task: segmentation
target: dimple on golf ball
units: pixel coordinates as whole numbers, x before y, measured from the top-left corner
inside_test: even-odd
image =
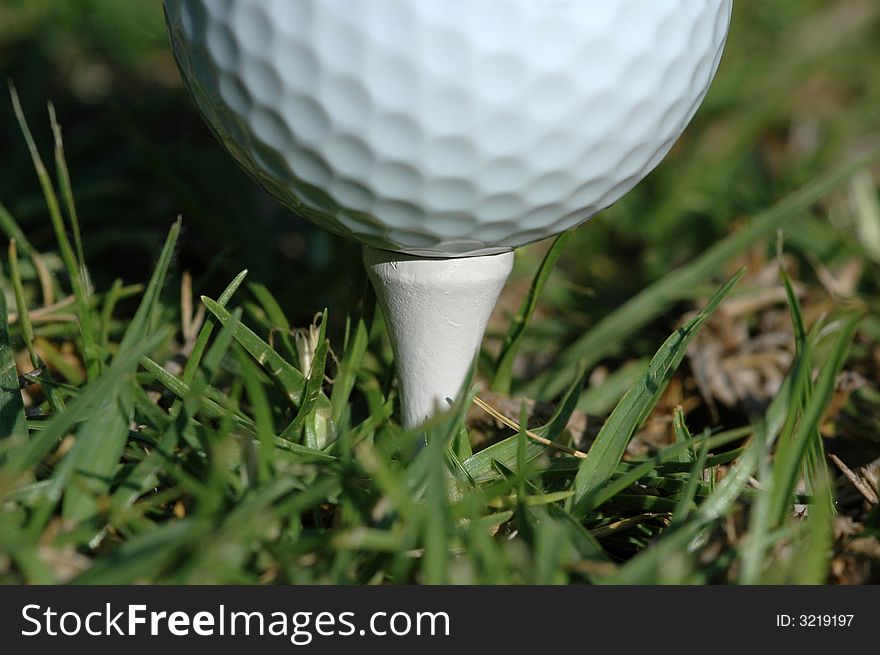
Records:
[[[166,15],[176,60],[203,116],[237,161],[288,207],[323,227],[377,248],[435,257],[488,254],[505,251],[571,228],[618,200],[657,165],[689,123],[705,95],[719,63],[730,19],[732,0],[165,0]]]

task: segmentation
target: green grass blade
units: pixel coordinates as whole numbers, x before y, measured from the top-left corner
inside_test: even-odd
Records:
[[[260,480],[267,480],[270,474],[275,435],[271,406],[264,387],[259,378],[256,366],[248,355],[240,350],[236,350],[237,359],[241,368],[241,375],[251,408],[257,439],[260,445],[258,464],[258,475]]]
[[[21,326],[23,338],[28,352],[31,363],[34,369],[38,369],[43,365],[36,352],[34,346],[34,333],[28,309],[18,263],[17,243],[13,238],[8,245],[8,255],[11,279],[18,312],[18,319]]]
[[[186,387],[192,384],[199,370],[206,349],[216,324],[214,317],[206,316],[184,368],[182,375],[182,381]],[[225,308],[248,274],[248,270],[244,269],[227,286],[218,298],[218,304]],[[172,416],[176,416],[180,411],[184,396],[178,395],[169,412]]]
[[[0,439],[10,439],[19,444],[23,444],[27,439],[27,429],[22,396],[9,331],[7,319],[8,313],[5,294],[0,288]]]
[[[11,240],[9,246],[9,262],[11,279],[24,341],[32,365],[35,370],[41,371],[40,377],[46,380],[44,387],[47,400],[53,413],[58,414],[64,410],[65,404],[55,385],[51,373],[44,366],[34,347],[34,332],[24,294],[23,286],[18,266],[17,241]]]
[[[814,393],[805,407],[801,418],[793,437],[791,447],[787,449],[784,457],[778,459],[774,468],[773,495],[770,513],[773,525],[780,525],[789,513],[799,477],[811,440],[815,438],[821,420],[834,392],[838,376],[846,360],[847,354],[861,316],[851,315],[841,321],[839,332],[827,359],[819,373]]]
[[[118,277],[113,283],[110,289],[107,293],[101,310],[100,321],[101,329],[99,335],[99,342],[104,349],[108,348],[110,341],[110,333],[112,325],[113,314],[120,297],[124,282]]]
[[[0,201],[0,230],[2,230],[10,241],[16,241],[23,256],[30,257],[34,253],[34,249],[12,215]]]
[[[739,583],[744,584],[758,584],[765,567],[765,555],[766,549],[771,542],[768,536],[771,530],[770,517],[770,505],[772,497],[772,476],[769,456],[770,452],[764,426],[760,425],[756,428],[755,447],[762,453],[758,465],[758,479],[764,486],[758,490],[757,496],[753,501],[749,519],[749,528],[745,541],[740,550],[741,565],[739,575]]]
[[[494,462],[499,462],[510,468],[514,468],[517,460],[518,435],[514,435],[488,447],[475,454],[463,462],[462,465],[469,475],[476,483],[481,484],[497,480],[499,476],[494,467]],[[534,441],[530,440],[526,447],[526,460],[530,462],[542,455],[547,447]]]
[[[67,487],[62,504],[62,518],[71,521],[81,521],[92,517],[98,513],[99,502],[109,491],[112,479],[119,465],[119,461],[128,440],[132,406],[132,379],[128,377],[114,387],[110,395],[99,404],[77,431],[76,443],[56,471],[58,478],[57,487]]]
[[[722,287],[700,312],[685,325],[674,332],[661,347],[653,358],[641,381],[629,390],[606,421],[579,468],[574,483],[575,497],[569,502],[569,508],[575,516],[583,516],[589,504],[589,498],[609,480],[617,467],[632,436],[651,410],[686,353],[687,347],[705,322],[741,277],[742,271]]]
[[[290,401],[298,407],[302,402],[305,383],[305,377],[293,366],[286,361],[273,349],[246,326],[239,324],[235,333],[235,338],[240,344],[277,382]],[[224,325],[230,317],[229,312],[215,301],[202,295],[202,301],[210,312]]]
[[[153,273],[136,312],[124,334],[119,347],[119,352],[123,352],[149,335],[156,316],[159,312],[161,290],[165,283],[181,229],[182,221],[179,217],[172,225],[167,236]]]
[[[61,126],[57,121],[54,107],[51,101],[48,106],[51,127],[54,136],[56,173],[60,189],[70,221],[74,244],[82,281],[87,295],[91,295],[91,282],[86,264],[79,220],[73,195],[69,172],[65,156]]]
[[[32,159],[49,212],[51,221],[61,256],[66,268],[77,303],[78,323],[82,340],[83,354],[91,377],[97,374],[100,364],[97,346],[93,331],[88,287],[83,279],[80,266],[77,261],[72,247],[68,238],[58,198],[50,177],[39,153],[20,104],[17,92],[10,81],[9,87],[14,111]]]
[[[509,393],[512,385],[512,373],[513,365],[520,343],[537,306],[539,297],[553,270],[560,255],[570,237],[570,232],[564,232],[557,237],[545,256],[534,278],[524,301],[517,314],[513,320],[504,339],[500,353],[498,357],[492,382],[492,389],[502,393]]]
[[[673,432],[675,440],[677,444],[686,443],[692,443],[693,438],[686,424],[684,413],[681,407],[677,407],[674,411],[673,422]],[[692,448],[684,452],[679,457],[679,461],[683,462],[692,461],[697,457]]]
[[[287,330],[291,327],[289,320],[278,302],[270,291],[263,284],[257,283],[249,283],[248,288],[260,304],[265,312],[268,319],[276,328]]]
[[[292,333],[290,322],[274,295],[261,283],[249,283],[248,288],[258,302],[260,307],[265,314],[265,320],[270,330],[270,343],[275,343],[276,338],[283,348],[275,348],[280,352],[285,352],[289,358],[297,360],[299,355]]]
[[[215,326],[214,320],[210,317],[206,317],[197,337],[195,344],[183,372],[182,378],[187,384],[191,383],[197,371],[211,335]],[[218,305],[225,308],[229,301],[241,285],[248,274],[248,270],[246,268],[235,277],[221,294],[218,299]]]
[[[682,524],[687,520],[705,469],[709,450],[710,450],[710,441],[707,439],[701,444],[699,452],[693,462],[686,481],[684,488],[679,495],[678,502],[671,518],[671,524],[673,526]],[[688,450],[692,451],[692,445],[688,444],[691,448]]]
[[[827,468],[824,446],[821,433],[817,427],[808,446],[805,468],[805,475],[807,483],[807,492],[814,495],[817,489],[821,489],[826,493],[821,500],[833,512],[834,503],[830,488],[827,484],[816,486],[815,481],[817,477],[827,480],[829,476]],[[796,353],[808,352],[809,347],[807,330],[802,308],[791,279],[785,267],[780,247],[778,258],[780,262],[780,273],[786,292],[795,332],[796,344]],[[804,400],[808,403],[813,391],[812,381],[809,377]]]
[[[826,584],[829,574],[829,561],[833,552],[834,532],[834,507],[823,499],[833,495],[828,479],[820,472],[813,480],[820,501],[811,503],[807,511],[806,533],[803,537],[806,543],[792,564],[791,569],[795,584],[817,585]]]
[[[372,321],[372,315],[375,305],[375,297],[371,286],[366,284],[361,303],[361,310],[347,320],[347,336],[343,358],[336,375],[330,397],[331,407],[331,417],[334,425],[339,427],[351,396],[356,384],[358,373],[362,365],[369,343],[369,326]]]
[[[447,583],[448,556],[448,542],[447,527],[449,523],[447,516],[446,489],[443,462],[437,462],[437,470],[429,475],[428,484],[425,497],[426,504],[423,516],[423,538],[425,546],[425,555],[422,568],[424,584],[435,585]]]

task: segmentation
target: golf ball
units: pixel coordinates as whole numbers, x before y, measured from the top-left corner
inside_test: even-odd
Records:
[[[689,123],[705,95],[719,63],[729,23],[733,0],[165,0],[166,17],[177,63],[201,113],[237,161],[285,205],[320,226],[378,248],[434,257],[493,254],[570,229],[621,198],[660,162]]]

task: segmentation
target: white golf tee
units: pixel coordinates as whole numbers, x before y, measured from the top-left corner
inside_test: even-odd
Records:
[[[449,407],[447,399],[456,399],[478,352],[488,320],[512,268],[514,252],[485,256],[438,259],[417,257],[364,246],[363,259],[384,315],[394,355],[401,392],[402,418],[405,427],[417,427],[435,413]]]

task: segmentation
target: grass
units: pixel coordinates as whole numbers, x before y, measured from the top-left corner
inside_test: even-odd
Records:
[[[599,222],[522,253],[474,371],[474,383],[447,412],[419,430],[402,430],[387,333],[363,274],[351,267],[345,302],[329,259],[270,270],[277,256],[244,237],[238,245],[215,194],[176,169],[169,139],[151,138],[124,107],[117,128],[129,133],[120,167],[146,184],[126,192],[123,174],[89,155],[90,120],[68,110],[64,93],[44,124],[28,125],[30,88],[13,94],[8,116],[19,131],[0,184],[0,228],[7,239],[0,289],[0,581],[42,583],[666,583],[876,582],[880,577],[880,511],[870,493],[880,441],[878,281],[876,261],[878,149],[862,145],[875,130],[871,94],[846,67],[861,57],[880,64],[870,47],[880,19],[872,5],[846,0],[849,15],[830,3],[781,1],[772,8],[738,8],[729,55],[698,122],[665,166]],[[800,156],[771,140],[788,120],[789,98],[819,85],[815,111],[828,139]],[[71,24],[79,33],[84,18],[35,2],[10,14],[13,37]],[[133,31],[114,57],[134,78],[157,40]],[[752,34],[777,35],[787,54],[755,72]],[[166,197],[170,185],[185,218],[172,223],[149,199]],[[148,244],[150,267],[120,256],[138,239]],[[131,206],[131,234],[118,226],[118,208]],[[252,188],[234,186],[257,207],[268,206]],[[55,115],[74,119],[70,146]],[[327,243],[304,228],[303,236],[317,252]],[[801,39],[818,25],[825,25],[823,39]],[[185,153],[215,153],[197,140]],[[166,90],[169,106],[183,106],[181,96]],[[821,103],[838,107],[833,120]]]

